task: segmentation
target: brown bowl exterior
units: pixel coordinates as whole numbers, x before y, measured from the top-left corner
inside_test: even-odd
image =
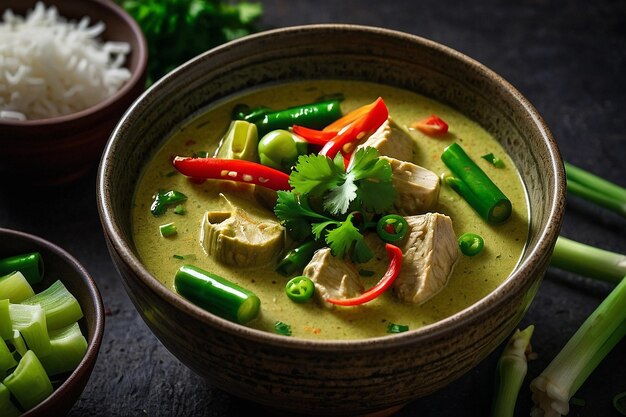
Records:
[[[513,87],[479,63],[448,48],[419,37],[383,29],[348,25],[317,25],[274,30],[222,46],[192,60],[161,80],[138,100],[116,128],[104,154],[98,178],[98,199],[100,214],[111,256],[137,309],[162,343],[187,366],[210,379],[212,384],[235,395],[293,415],[360,415],[393,408],[439,389],[470,370],[498,346],[517,325],[537,291],[559,231],[563,213],[564,174],[558,150],[546,126],[531,105]],[[347,341],[313,341],[288,338],[239,326],[214,316],[184,300],[159,283],[142,265],[133,243],[130,215],[134,189],[145,163],[175,128],[210,104],[246,89],[301,79],[340,79],[361,80],[393,85],[432,97],[453,107],[478,122],[500,140],[517,165],[529,193],[531,219],[529,243],[522,260],[511,276],[489,296],[458,314],[422,329],[382,338]]]
[[[104,331],[104,311],[101,296],[94,281],[82,265],[68,253],[59,247],[39,237],[13,230],[0,228],[0,259],[6,257],[24,253],[37,252],[41,254],[44,264],[44,280],[33,288],[38,292],[46,288],[56,280],[60,280],[77,299],[83,311],[84,317],[79,323],[88,342],[88,349],[82,361],[61,386],[56,389],[50,397],[24,414],[23,417],[65,416],[80,396],[88,381],[96,361]]]
[[[124,11],[111,0],[46,0],[46,6],[56,6],[61,15],[71,20],[79,20],[86,15],[90,17],[92,25],[102,20],[106,25],[106,29],[102,36],[103,41],[122,41],[130,43],[131,49],[126,65],[132,73],[131,78],[116,94],[104,101],[82,111],[69,115],[46,119],[26,121],[0,120],[0,178],[10,173],[35,183],[55,184],[70,181],[81,176],[99,160],[103,149],[111,133],[123,114],[137,97],[143,92],[146,78],[147,46],[143,33],[135,21]],[[24,15],[37,4],[37,0],[0,0],[0,13],[10,7],[16,14]]]

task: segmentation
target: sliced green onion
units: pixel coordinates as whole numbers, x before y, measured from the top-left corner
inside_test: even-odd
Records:
[[[46,322],[45,312],[41,306],[37,305],[10,304],[9,309],[14,329],[18,330],[24,339],[29,349],[42,356],[48,354],[50,350],[50,342]]]
[[[404,325],[392,323],[388,323],[387,328],[387,333],[400,333],[405,332],[409,330],[409,326],[408,325]]]
[[[19,417],[22,413],[15,405],[11,400],[11,394],[9,390],[5,385],[0,382],[0,409],[3,417]]]
[[[174,205],[182,202],[187,200],[187,196],[182,193],[175,190],[171,190],[167,191],[159,190],[154,197],[154,200],[151,206],[151,213],[155,216],[161,215],[165,213],[168,206]]]
[[[459,246],[462,253],[467,256],[475,256],[483,250],[484,246],[484,239],[480,235],[472,233],[463,233],[458,239]]]
[[[25,355],[28,350],[28,349],[20,331],[15,329],[16,330],[13,330],[12,336],[9,340],[13,346],[15,350],[20,357]]]
[[[39,252],[24,254],[2,259],[0,261],[0,276],[6,275],[15,271],[20,271],[28,281],[31,284],[35,284],[41,282],[44,272],[43,260]],[[0,298],[5,298],[0,293]]]
[[[622,216],[626,216],[626,189],[588,172],[565,161],[565,166],[567,178],[567,188],[568,192],[591,201],[615,212]]]
[[[311,279],[305,276],[299,276],[295,277],[288,281],[285,287],[285,291],[288,297],[293,301],[297,303],[302,303],[307,301],[312,298],[315,291],[315,285]]]
[[[175,276],[174,283],[176,291],[181,295],[197,305],[212,313],[229,320],[242,324],[249,322],[258,315],[260,308],[260,299],[250,291],[239,286],[217,275],[191,265],[185,265],[180,267]]]
[[[0,339],[0,377],[3,377],[7,370],[16,366],[17,362],[13,356],[6,343],[3,339]]]
[[[83,358],[87,350],[88,344],[77,322],[66,327],[51,331],[50,336],[51,349],[49,354],[41,357],[40,360],[48,375],[55,375],[67,372],[72,371],[77,367]]]
[[[178,215],[182,215],[186,214],[186,212],[185,208],[181,205],[177,205],[174,210],[174,213]]]
[[[8,299],[0,299],[0,338],[6,340],[11,339],[13,334],[13,329],[9,311],[9,307],[10,303]]]
[[[159,226],[159,230],[162,237],[169,237],[174,235],[177,234],[177,231],[175,223],[171,222],[171,223],[164,224]]]
[[[288,324],[281,321],[276,321],[274,325],[275,332],[280,335],[287,336],[291,336],[292,334],[291,326]]]
[[[7,299],[12,303],[18,303],[34,295],[35,294],[30,284],[20,271],[15,271],[0,278],[0,298]]]
[[[465,152],[458,143],[453,143],[446,148],[441,157],[443,161],[456,177],[444,177],[445,182],[465,199],[476,212],[485,220],[489,223],[498,224],[507,220],[512,215],[512,207],[510,201],[482,170],[472,160]]]
[[[626,273],[626,256],[587,245],[559,236],[556,243],[550,262],[552,266],[565,270],[577,273],[589,277],[618,284]]]
[[[497,168],[504,168],[504,163],[500,158],[496,157],[493,153],[489,153],[489,154],[484,155],[481,157],[493,165]]]
[[[65,327],[77,321],[83,317],[83,313],[77,299],[72,295],[61,281],[57,280],[45,290],[22,302],[22,304],[29,305],[40,305],[43,309],[45,313],[47,326],[48,330],[51,330]]]
[[[626,392],[622,392],[614,396],[612,402],[615,409],[622,415],[626,416]]]
[[[29,350],[21,359],[15,371],[4,379],[3,383],[10,391],[24,409],[28,410],[36,406],[54,392],[49,378],[39,360],[33,351]]]
[[[496,385],[491,412],[491,417],[514,417],[515,406],[519,392],[527,372],[527,354],[530,350],[530,341],[535,327],[531,325],[522,331],[517,329],[508,342],[497,363],[496,376]]]

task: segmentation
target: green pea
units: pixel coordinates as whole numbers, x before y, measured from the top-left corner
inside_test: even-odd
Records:
[[[293,165],[295,165],[299,156],[305,154],[308,149],[307,143],[286,130],[279,129],[269,132],[259,141],[258,150],[260,162],[264,165],[284,171],[289,171]]]

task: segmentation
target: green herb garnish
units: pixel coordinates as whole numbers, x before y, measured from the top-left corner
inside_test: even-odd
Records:
[[[392,323],[388,323],[387,328],[387,333],[400,333],[405,332],[409,330],[409,326],[407,325],[403,325]]]
[[[285,336],[291,336],[292,334],[291,327],[290,325],[280,321],[276,321],[274,325],[275,331],[277,334]]]
[[[505,166],[504,162],[499,158],[494,155],[493,153],[489,153],[489,154],[484,155],[481,157],[490,163],[497,168],[504,168]]]

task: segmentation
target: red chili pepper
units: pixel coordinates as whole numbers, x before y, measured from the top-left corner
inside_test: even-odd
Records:
[[[387,271],[377,284],[362,294],[356,297],[348,299],[335,299],[329,298],[325,300],[330,303],[342,306],[353,306],[363,304],[372,300],[380,295],[390,287],[400,273],[402,262],[402,252],[400,248],[394,245],[387,243],[386,246],[387,253],[390,259],[390,263]]]
[[[448,131],[448,124],[436,115],[432,115],[422,120],[414,123],[411,126],[411,127],[419,130],[426,135],[439,136],[446,134]]]
[[[358,109],[353,112],[357,114],[356,119],[343,127],[338,131],[336,136],[325,144],[319,154],[327,156],[332,159],[340,151],[345,155],[351,154],[354,149],[354,143],[377,130],[388,118],[388,110],[382,98],[379,97],[376,101],[371,104]],[[349,114],[343,117],[347,117],[351,114]]]
[[[312,144],[324,146],[328,141],[336,136],[336,132],[327,132],[313,129],[302,126],[296,125],[292,125],[292,132],[297,135],[301,137],[308,142]]]
[[[244,160],[212,158],[203,158],[181,157],[178,156],[173,159],[173,166],[181,173],[192,178],[217,179],[236,181],[253,184],[276,190],[290,190],[289,179],[289,175],[285,173],[261,164]]]

